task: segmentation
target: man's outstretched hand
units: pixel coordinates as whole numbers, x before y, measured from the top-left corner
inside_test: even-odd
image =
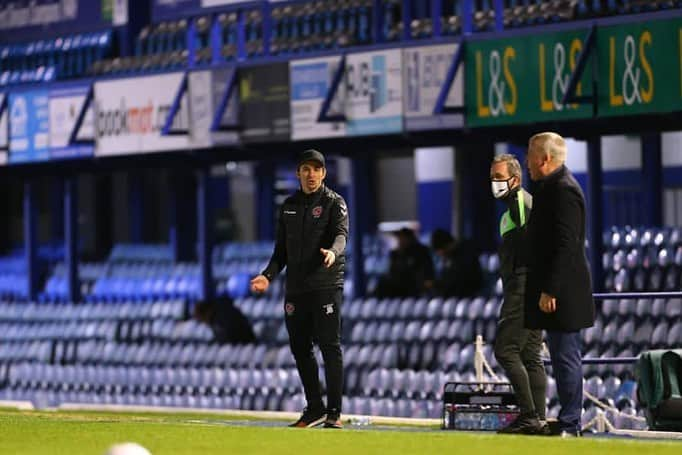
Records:
[[[323,263],[326,268],[330,268],[335,262],[336,257],[333,251],[326,249],[321,248],[320,251],[324,257]]]
[[[262,293],[266,292],[269,286],[269,280],[265,276],[261,274],[253,278],[250,282],[251,290],[256,293]]]

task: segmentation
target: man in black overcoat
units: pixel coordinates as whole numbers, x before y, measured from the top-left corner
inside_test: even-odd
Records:
[[[549,132],[537,134],[530,138],[527,156],[527,166],[534,185],[531,190],[534,197],[533,209],[528,224],[528,236],[530,240],[529,263],[525,303],[525,326],[529,329],[546,329],[549,350],[560,403],[559,424],[562,436],[568,437],[580,435],[580,424],[583,396],[583,382],[581,358],[581,330],[593,325],[595,317],[591,278],[585,251],[586,224],[585,199],[579,185],[565,165],[567,148],[564,139],[558,134]]]

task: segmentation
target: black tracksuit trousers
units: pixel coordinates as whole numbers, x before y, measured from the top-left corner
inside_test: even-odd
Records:
[[[341,413],[343,381],[343,362],[340,341],[341,319],[341,306],[343,299],[343,291],[340,287],[287,296],[284,305],[287,330],[289,334],[290,345],[304,389],[308,409],[325,409],[318,373],[318,364],[314,355],[314,343],[319,346],[324,362],[327,391],[327,409]]]

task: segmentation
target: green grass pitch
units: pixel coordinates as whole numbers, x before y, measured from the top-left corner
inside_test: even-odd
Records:
[[[350,454],[354,455],[375,454],[387,455],[396,454],[535,454],[548,455],[557,453],[615,455],[682,454],[682,443],[678,441],[647,441],[616,438],[601,438],[563,439],[544,437],[501,436],[495,434],[436,431],[373,431],[371,426],[361,430],[348,425],[344,430],[308,429],[288,429],[285,421],[268,426],[231,425],[223,415],[164,414],[28,411],[0,410],[0,454],[7,455],[67,454],[71,455],[90,454],[102,455],[112,443],[130,441],[139,443],[149,449],[153,455],[274,454]]]

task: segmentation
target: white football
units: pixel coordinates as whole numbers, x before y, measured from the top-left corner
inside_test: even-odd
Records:
[[[127,443],[116,444],[110,447],[107,451],[105,455],[151,455],[151,453],[145,448],[139,444],[130,442],[125,442]]]

